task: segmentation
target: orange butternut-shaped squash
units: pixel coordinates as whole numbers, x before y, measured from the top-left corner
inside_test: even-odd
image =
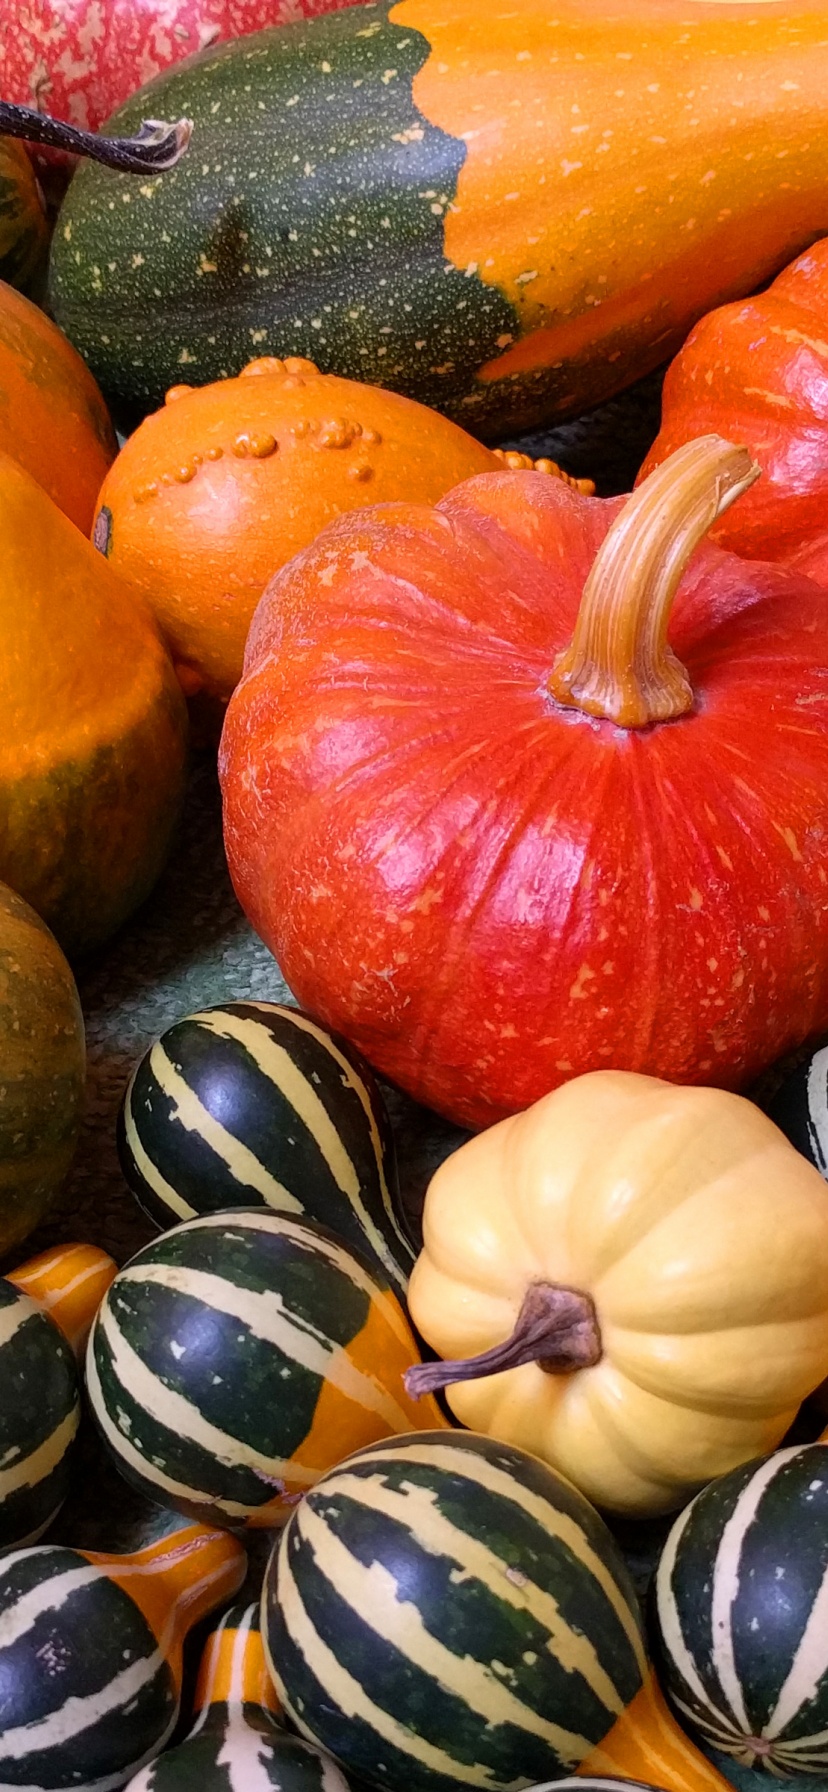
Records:
[[[86,533],[91,525],[97,493],[117,446],[106,406],[91,373],[61,332],[37,306],[0,281],[0,452],[13,456],[32,475],[67,516]]]
[[[246,637],[254,609],[269,578],[339,513],[401,497],[435,503],[453,484],[476,473],[501,470],[504,463],[532,467],[525,455],[498,456],[438,413],[381,388],[322,374],[309,359],[266,357],[250,363],[239,377],[196,389],[181,384],[169,390],[165,407],[145,420],[123,448],[102,486],[94,539],[116,569],[147,597],[173,652],[185,687],[228,699],[241,675]],[[551,461],[538,467],[559,472]]]
[[[8,456],[0,455],[0,701],[4,723],[0,744],[0,877],[25,898],[51,927],[64,949],[75,953],[105,939],[147,894],[163,863],[182,794],[186,747],[186,713],[179,686],[149,614],[29,475]]]

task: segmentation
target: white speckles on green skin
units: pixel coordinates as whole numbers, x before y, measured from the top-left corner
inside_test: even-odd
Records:
[[[255,50],[230,43],[207,52],[187,69],[174,70],[155,86],[154,103],[194,117],[194,152],[161,179],[129,188],[134,204],[114,206],[113,193],[130,178],[80,168],[65,203],[63,228],[71,227],[77,259],[55,252],[50,293],[57,316],[111,397],[139,405],[158,404],[180,366],[195,356],[203,380],[244,365],[252,338],[269,342],[276,353],[309,355],[342,373],[399,386],[448,409],[458,382],[466,388],[505,330],[517,331],[517,318],[499,291],[445,260],[443,222],[453,198],[466,147],[430,125],[412,104],[411,83],[429,51],[424,37],[388,24],[389,0],[382,0],[368,27],[350,12],[258,35]],[[100,264],[101,215],[106,209],[106,246],[118,267],[94,283],[90,267]],[[146,101],[138,99],[120,112],[124,121]],[[427,360],[414,345],[424,338],[433,352]],[[250,79],[238,81],[241,61]]]

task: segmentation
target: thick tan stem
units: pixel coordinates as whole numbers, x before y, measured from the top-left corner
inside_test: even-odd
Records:
[[[687,674],[666,641],[674,595],[695,549],[724,510],[752,484],[761,471],[747,448],[735,446],[716,435],[707,435],[685,445],[648,476],[611,525],[585,584],[572,642],[557,661],[548,684],[557,702],[632,729],[682,716],[692,708],[694,696]]]
[[[568,1373],[595,1365],[601,1358],[602,1346],[596,1313],[591,1297],[581,1291],[539,1281],[528,1288],[513,1332],[502,1343],[472,1358],[419,1364],[407,1370],[404,1379],[407,1393],[417,1398],[457,1382],[481,1378],[534,1362],[550,1374]]]

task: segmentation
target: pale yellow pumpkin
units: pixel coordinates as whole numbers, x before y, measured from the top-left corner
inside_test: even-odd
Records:
[[[456,1380],[463,1363],[425,1365],[410,1373],[411,1390],[445,1385],[451,1410],[465,1425],[533,1451],[565,1474],[597,1505],[632,1515],[656,1514],[681,1505],[702,1483],[778,1445],[803,1399],[828,1374],[828,1187],[754,1104],[725,1091],[676,1085],[622,1071],[601,1071],[574,1079],[525,1111],[474,1137],[440,1167],[427,1190],[423,1249],[410,1280],[409,1307],[416,1325],[441,1358],[467,1359],[523,1333],[520,1366],[497,1369],[504,1353],[476,1367],[477,1379]],[[505,1360],[515,1361],[514,1339]]]

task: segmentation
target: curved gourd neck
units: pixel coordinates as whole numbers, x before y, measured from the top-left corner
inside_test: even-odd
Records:
[[[268,1671],[260,1628],[258,1604],[232,1607],[207,1640],[199,1670],[194,1702],[195,1721],[190,1734],[195,1735],[205,1730],[229,1729],[240,1724],[258,1730],[271,1730],[281,1715],[278,1697]]]
[[[100,1568],[122,1589],[142,1613],[167,1660],[180,1695],[182,1678],[182,1647],[188,1631],[212,1611],[236,1595],[247,1572],[247,1556],[241,1544],[227,1533],[196,1523],[178,1529],[134,1554],[118,1556],[82,1551],[84,1558]]]
[[[40,1254],[6,1275],[6,1279],[40,1305],[63,1333],[78,1358],[82,1356],[92,1323],[102,1300],[117,1272],[117,1265],[106,1252],[88,1244],[69,1244]]]
[[[747,450],[712,434],[686,444],[650,474],[617,515],[602,544],[585,585],[572,639],[553,667],[547,688],[559,704],[631,730],[678,718],[693,710],[695,696],[687,673],[666,641],[674,597],[693,554],[718,517],[752,484],[761,471]]]

